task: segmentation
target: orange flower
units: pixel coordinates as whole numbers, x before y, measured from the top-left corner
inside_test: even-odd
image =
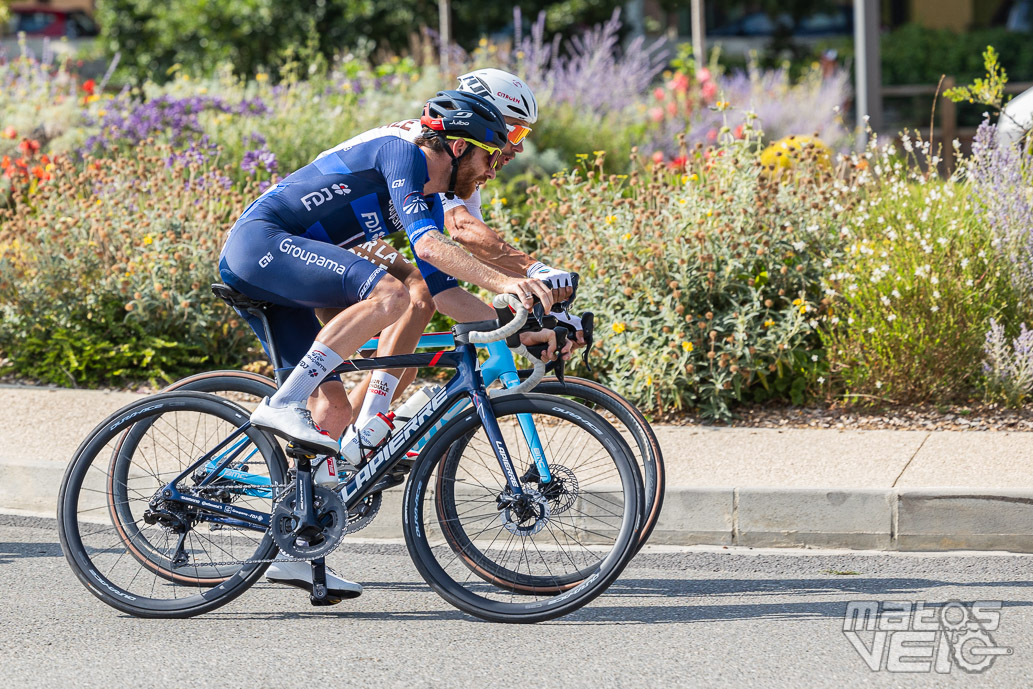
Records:
[[[96,86],[95,80],[90,79],[82,83],[81,87],[84,92],[90,95],[94,94]]]
[[[41,166],[37,165],[32,168],[32,174],[38,179],[45,181],[51,179],[51,175],[42,168]]]
[[[0,167],[5,169],[11,166],[11,162],[10,157],[4,154],[0,160]]]
[[[23,139],[19,146],[20,150],[27,155],[30,155],[39,151],[40,145],[37,140]]]

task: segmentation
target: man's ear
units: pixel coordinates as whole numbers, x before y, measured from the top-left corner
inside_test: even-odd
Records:
[[[448,142],[451,147],[452,147],[452,151],[455,157],[460,157],[465,150],[468,145],[468,142],[462,139],[455,139]]]

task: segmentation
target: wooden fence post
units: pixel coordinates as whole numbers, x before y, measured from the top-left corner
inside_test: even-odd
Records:
[[[952,174],[955,164],[955,154],[953,144],[958,132],[957,115],[957,108],[955,102],[940,93],[941,106],[940,122],[941,142],[944,163],[947,175]],[[943,81],[943,90],[945,91],[955,86],[955,77],[948,76]]]

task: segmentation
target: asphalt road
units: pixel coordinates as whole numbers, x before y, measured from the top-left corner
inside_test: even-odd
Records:
[[[367,585],[364,596],[328,609],[313,609],[301,591],[261,584],[220,610],[191,620],[164,621],[132,619],[100,603],[76,580],[59,549],[54,521],[0,515],[0,677],[11,687],[427,687],[579,687],[738,686],[742,687],[983,685],[1027,687],[1033,671],[1033,556],[970,554],[946,556],[835,551],[686,548],[642,553],[607,594],[567,618],[534,626],[495,625],[471,619],[444,603],[420,580],[401,543],[345,545],[331,556],[331,564]],[[885,634],[886,649],[872,672],[842,630],[849,602],[893,600],[941,605],[953,599],[967,606],[977,600],[1002,601],[999,628],[985,622],[995,648],[1006,648],[981,675],[967,674],[944,652],[938,666],[948,672],[892,673],[885,666],[897,662],[909,638]],[[915,654],[932,656],[939,647],[919,634]],[[877,633],[858,631],[864,649],[874,648]],[[969,664],[987,658],[968,654]]]

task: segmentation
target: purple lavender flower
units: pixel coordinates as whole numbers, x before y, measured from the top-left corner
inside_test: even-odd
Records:
[[[1030,178],[1033,164],[1033,155],[1017,147],[997,145],[996,128],[988,119],[981,124],[973,141],[971,158],[967,172],[970,185],[970,199],[993,231],[999,252],[1013,267],[1011,273],[1013,285],[1029,296],[1033,296],[1033,206],[1028,191],[1033,182]]]
[[[278,167],[278,162],[274,153],[267,146],[263,145],[259,148],[255,149],[251,149],[245,152],[240,166],[242,170],[252,175],[257,174],[260,169],[271,174],[276,172]]]

